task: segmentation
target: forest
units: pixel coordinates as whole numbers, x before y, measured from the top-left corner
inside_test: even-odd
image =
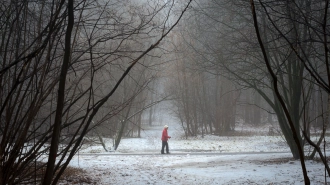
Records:
[[[306,160],[320,157],[329,177],[330,171],[327,160],[325,144],[329,122],[330,100],[329,31],[329,0],[322,1],[312,0],[289,1],[255,0],[246,1],[214,0],[68,0],[4,0],[0,6],[0,184],[56,184],[73,157],[85,142],[95,142],[104,146],[103,138],[113,138],[113,149],[117,149],[123,137],[140,137],[142,126],[159,126],[169,117],[178,120],[186,137],[210,135],[224,136],[233,133],[238,123],[257,126],[268,124],[275,125],[271,132],[277,132],[283,136],[294,158],[300,161],[305,184],[310,184],[305,164]],[[307,156],[303,148],[307,145],[313,146],[313,152]],[[46,156],[46,162],[40,160]]]

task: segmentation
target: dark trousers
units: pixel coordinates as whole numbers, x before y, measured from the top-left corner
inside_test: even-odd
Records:
[[[164,149],[166,146],[166,153],[170,153],[169,152],[168,142],[166,141],[162,141],[162,148],[161,153],[164,154]]]

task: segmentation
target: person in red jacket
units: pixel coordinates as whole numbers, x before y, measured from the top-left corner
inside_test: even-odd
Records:
[[[168,131],[168,127],[169,126],[165,125],[163,130],[162,132],[162,136],[161,141],[162,139],[162,145],[161,154],[164,154],[164,149],[166,146],[166,153],[169,154],[169,151],[168,142],[167,142],[169,138],[170,138],[172,137],[168,136],[167,129]]]

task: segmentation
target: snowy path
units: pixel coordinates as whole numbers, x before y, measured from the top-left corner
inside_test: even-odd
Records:
[[[118,150],[114,153],[105,152],[101,146],[88,146],[79,152],[71,161],[70,166],[81,168],[85,170],[88,177],[97,180],[97,185],[144,185],[148,184],[161,185],[165,184],[190,185],[206,184],[211,185],[219,184],[223,185],[236,184],[248,184],[259,185],[270,184],[274,185],[285,184],[297,185],[304,184],[300,161],[292,159],[292,155],[287,145],[281,136],[253,136],[221,137],[211,135],[186,139],[182,138],[177,130],[170,126],[171,130],[170,134],[172,137],[170,141],[170,155],[160,155],[160,149],[161,145],[159,136],[161,128],[145,131],[141,138],[125,138],[122,140]],[[321,163],[314,161],[306,161],[306,165],[309,177],[312,185],[324,185],[324,167]],[[112,140],[105,140],[108,147],[111,146]],[[306,154],[310,152],[311,148],[307,148]],[[330,182],[329,177],[326,182]]]
[[[235,152],[230,154],[220,153],[195,155],[191,154],[181,155],[171,155],[129,154],[87,154],[76,156],[70,165],[85,169],[91,178],[99,180],[98,184],[103,185],[114,184],[118,185],[143,184],[177,184],[181,185],[190,184],[269,184],[303,184],[303,179],[300,164],[298,160],[292,160],[291,154],[287,153],[250,153],[244,154]],[[324,170],[322,165],[313,161],[307,161],[307,166],[311,180],[314,185],[324,184]]]
[[[78,155],[85,156],[114,156],[118,155],[127,156],[164,156],[169,155],[173,156],[190,155],[202,155],[206,156],[221,155],[250,155],[269,154],[291,154],[290,152],[284,151],[280,151],[276,152],[226,152],[222,153],[216,152],[177,152],[169,154],[160,154],[155,152],[151,153],[150,152],[140,153],[110,153],[112,152],[106,153],[97,153],[99,154],[91,153],[84,153]]]

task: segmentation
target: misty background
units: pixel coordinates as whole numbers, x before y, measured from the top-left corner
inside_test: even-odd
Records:
[[[84,143],[95,142],[105,147],[104,138],[112,138],[115,151],[124,137],[140,137],[143,128],[162,125],[174,122],[184,131],[184,137],[211,135],[223,136],[236,134],[234,127],[238,124],[257,126],[270,125],[269,135],[281,134],[289,146],[293,157],[301,160],[304,170],[304,160],[314,158],[317,153],[330,173],[321,145],[324,140],[329,122],[329,50],[328,1],[305,0],[301,1],[265,1],[193,0],[181,1],[143,0],[139,1],[121,0],[81,0],[7,1],[0,4],[0,97],[0,157],[0,180],[2,184],[13,184],[39,182],[43,184],[56,184],[72,158]],[[307,145],[313,145],[314,151],[307,156],[302,149]],[[45,154],[48,158],[47,163],[38,160]],[[307,172],[303,170],[307,183]]]

